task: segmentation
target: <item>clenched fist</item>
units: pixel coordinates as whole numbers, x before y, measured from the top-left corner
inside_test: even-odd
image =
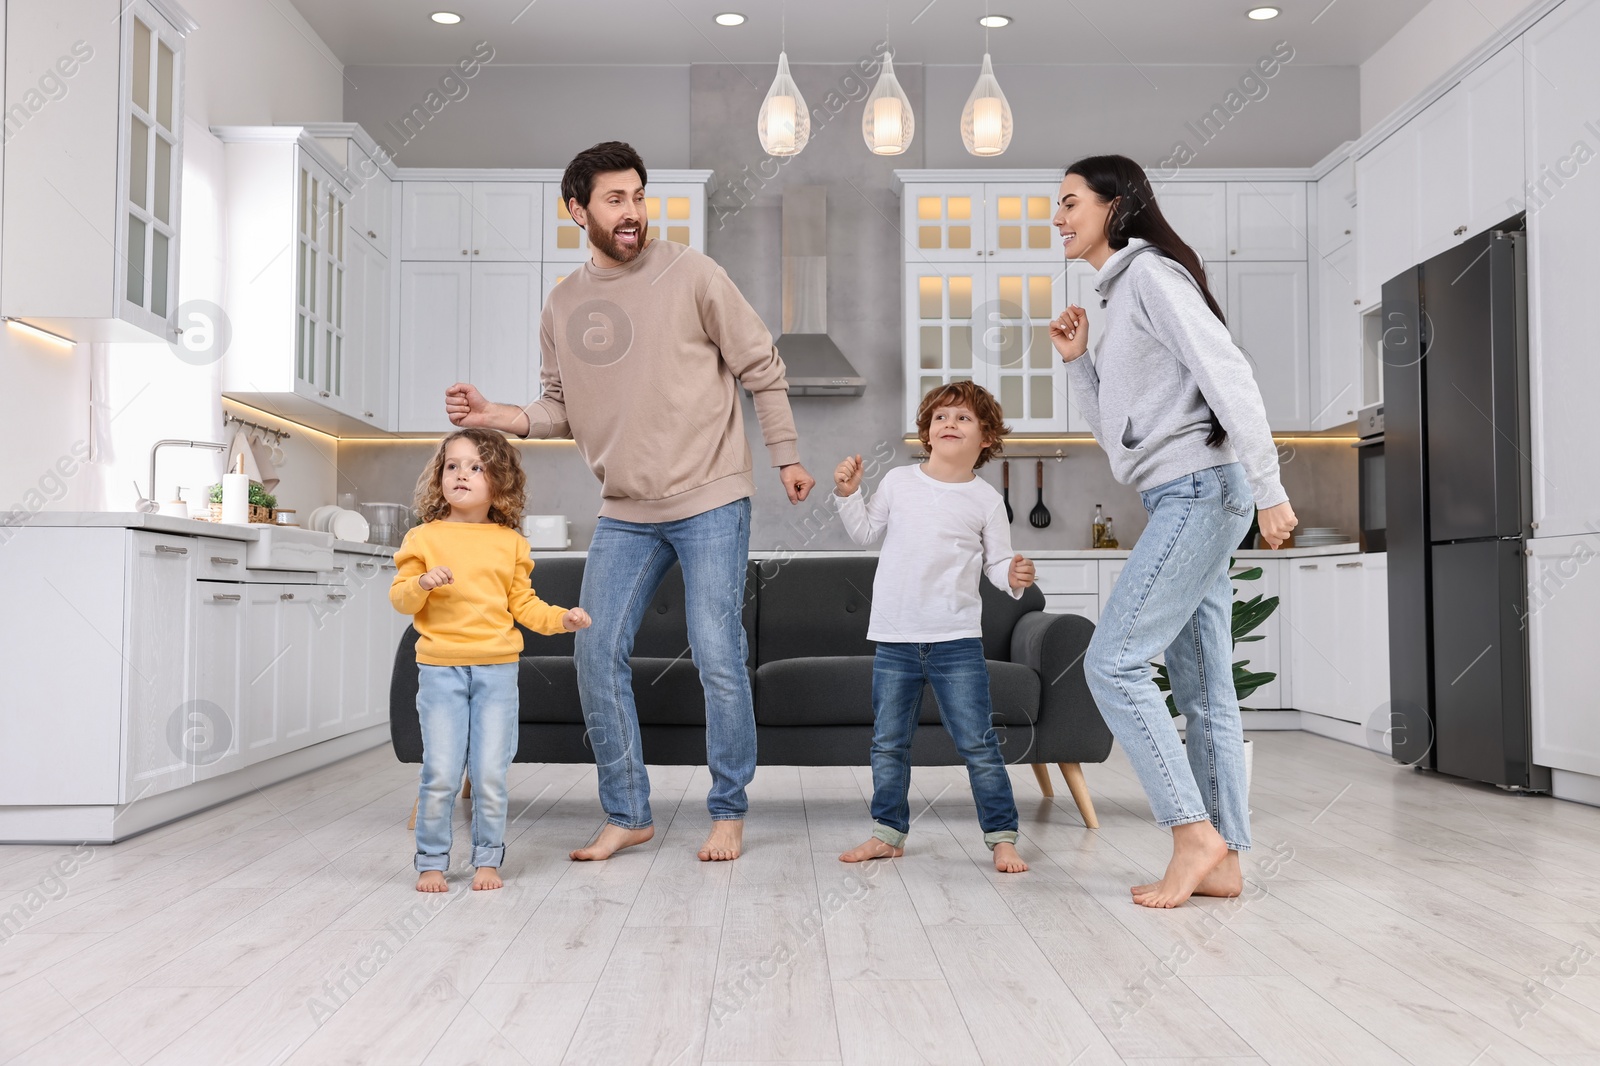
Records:
[[[591,625],[590,616],[581,608],[572,608],[563,615],[561,622],[564,630],[571,632],[587,628]]]
[[[852,495],[859,487],[863,471],[862,457],[858,454],[843,460],[836,468],[834,476],[835,482],[835,495],[842,497]]]
[[[430,591],[441,586],[453,583],[453,575],[450,569],[444,566],[437,566],[426,572],[419,577],[419,584],[422,589]]]
[[[1014,589],[1026,588],[1034,584],[1035,578],[1035,566],[1033,562],[1019,553],[1015,555],[1011,561],[1008,576],[1009,586]]]

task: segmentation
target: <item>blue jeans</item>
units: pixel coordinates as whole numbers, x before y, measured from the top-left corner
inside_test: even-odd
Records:
[[[444,871],[449,867],[454,801],[466,770],[472,785],[472,866],[497,868],[502,866],[508,801],[507,775],[517,747],[519,711],[518,665],[513,664],[449,667],[419,664],[418,711],[424,748],[416,827],[416,869]]]
[[[979,638],[926,643],[878,642],[873,668],[874,735],[871,750],[874,789],[871,810],[875,823],[873,835],[894,847],[902,846],[910,829],[908,798],[911,768],[911,745],[917,726],[925,682],[932,685],[943,722],[965,762],[985,841],[991,849],[998,843],[1017,841],[1018,816],[1011,785],[992,722],[988,670]]]
[[[1132,764],[1159,824],[1164,827],[1210,820],[1231,850],[1244,851],[1250,846],[1242,725],[1232,678],[1232,588],[1226,564],[1249,527],[1254,503],[1243,466],[1235,463],[1198,471],[1140,493],[1150,518],[1105,605],[1085,658],[1085,675],[1102,715]],[[1164,651],[1177,709],[1187,718],[1186,744],[1180,742],[1163,696],[1154,683],[1150,661]]]
[[[688,518],[670,522],[641,524],[600,517],[589,548],[579,600],[593,618],[591,627],[576,633],[575,662],[588,739],[596,755],[601,803],[611,824],[632,830],[650,825],[649,782],[643,760],[630,659],[634,641],[645,612],[675,559],[681,564],[685,589],[688,638],[705,696],[707,760],[713,782],[707,803],[712,820],[742,819],[748,807],[745,789],[756,769],[756,733],[742,619],[752,503],[746,498]]]

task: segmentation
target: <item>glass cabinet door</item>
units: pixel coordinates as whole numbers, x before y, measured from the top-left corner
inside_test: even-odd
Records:
[[[704,250],[703,241],[704,226],[702,217],[705,198],[702,189],[694,186],[665,183],[648,185],[646,189],[646,203],[650,235],[655,238]]]
[[[986,268],[983,301],[973,319],[974,358],[986,367],[984,382],[1000,402],[1008,425],[1016,432],[1067,429],[1066,381],[1064,368],[1049,338],[1048,327],[1054,311],[1065,307],[1066,266],[1022,263],[992,263]]]
[[[984,275],[982,269],[941,268],[933,265],[906,269],[906,428],[914,433],[916,412],[922,398],[931,390],[952,381],[975,380],[987,386],[985,362],[975,356],[974,318],[975,300],[982,292]]]
[[[906,186],[903,196],[903,236],[907,245],[905,256],[908,263],[928,261],[969,261],[984,257],[987,244],[985,233],[984,188],[980,183],[970,185]]]
[[[322,401],[343,401],[346,391],[345,344],[345,214],[348,202],[345,190],[318,166],[302,156],[297,175],[295,374],[297,384]]]
[[[181,172],[181,132],[182,40],[167,22],[143,4],[135,4],[127,13],[123,26],[124,50],[128,58],[124,71],[124,158],[122,298],[125,308],[140,309],[128,315],[132,321],[164,322],[172,311],[176,294],[178,207]]]
[[[1014,261],[1033,261],[1060,262],[1064,259],[1053,224],[1055,186],[1037,185],[1014,186],[1006,185],[985,185],[985,219],[988,237],[987,248],[989,256]]]

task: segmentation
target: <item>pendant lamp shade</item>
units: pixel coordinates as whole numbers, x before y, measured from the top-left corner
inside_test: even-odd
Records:
[[[789,70],[786,53],[780,52],[776,76],[761,106],[758,116],[758,136],[763,150],[773,156],[788,156],[798,154],[808,142],[810,130],[809,110]]]
[[[904,153],[912,142],[914,131],[914,120],[909,99],[898,82],[893,70],[891,55],[883,56],[883,67],[879,80],[865,102],[862,120],[862,131],[866,144],[875,155],[896,155]]]
[[[1013,130],[1013,121],[1011,109],[994,75],[989,54],[985,52],[979,77],[967,101],[961,116],[961,136],[967,151],[976,156],[994,156],[1003,153],[1009,145]]]

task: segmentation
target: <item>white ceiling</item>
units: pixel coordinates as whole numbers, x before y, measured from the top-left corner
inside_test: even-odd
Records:
[[[453,63],[484,39],[495,48],[495,64],[613,63],[617,64],[772,63],[779,47],[781,13],[787,9],[786,42],[791,62],[853,62],[869,54],[872,44],[883,38],[887,10],[891,45],[900,61],[945,64],[976,63],[983,51],[982,3],[969,0],[815,0],[782,4],[777,0],[431,0],[291,0],[338,58],[348,65]],[[1283,14],[1258,23],[1243,16],[1252,0],[989,0],[992,11],[1014,17],[1010,27],[990,32],[990,49],[997,64],[1249,64],[1268,52],[1275,41],[1289,40],[1299,64],[1357,65],[1367,58],[1427,3],[1422,0],[1276,0]],[[747,15],[746,24],[731,29],[715,25],[712,15],[729,9]],[[464,21],[448,28],[431,22],[428,13],[442,9],[458,12]]]

